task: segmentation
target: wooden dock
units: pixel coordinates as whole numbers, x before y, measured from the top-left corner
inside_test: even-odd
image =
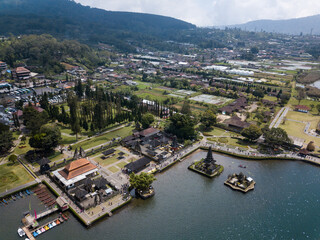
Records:
[[[51,214],[59,210],[59,208],[54,208],[50,209],[37,215],[37,219],[39,219]]]
[[[27,237],[31,240],[36,240],[30,231],[27,227],[22,227],[22,230],[26,233]]]

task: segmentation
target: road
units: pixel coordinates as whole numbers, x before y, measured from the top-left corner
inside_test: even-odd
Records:
[[[281,122],[282,124],[283,120],[287,114],[289,110],[289,107],[283,107],[277,114],[276,116],[271,123],[269,127],[270,129],[273,128],[278,128]]]

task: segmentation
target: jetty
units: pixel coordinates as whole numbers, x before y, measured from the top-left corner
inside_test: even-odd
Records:
[[[249,191],[254,189],[255,182],[254,181],[251,177],[247,177],[242,173],[238,174],[235,174],[229,175],[228,179],[224,182],[224,184],[232,188],[232,189],[246,193]]]

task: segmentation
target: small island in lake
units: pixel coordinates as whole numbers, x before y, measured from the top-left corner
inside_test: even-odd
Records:
[[[188,167],[188,169],[204,175],[208,177],[212,178],[220,174],[223,170],[224,169],[222,165],[218,165],[214,159],[212,155],[212,149],[210,146],[206,157],[206,158],[199,161],[195,162]]]
[[[144,200],[152,197],[155,195],[155,191],[153,187],[151,185],[154,180],[156,180],[156,179],[152,174],[148,174],[144,172],[143,172],[139,175],[133,174],[135,173],[130,174],[130,178],[129,180],[131,185],[135,190],[135,194]]]
[[[249,191],[254,189],[254,187],[255,183],[251,177],[246,177],[241,171],[239,174],[235,174],[229,175],[227,180],[223,183],[228,186],[235,190],[241,191],[245,193]]]

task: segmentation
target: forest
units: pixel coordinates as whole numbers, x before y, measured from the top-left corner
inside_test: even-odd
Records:
[[[9,66],[14,67],[23,65],[26,66],[31,66],[32,70],[39,73],[50,74],[60,73],[65,70],[61,62],[64,62],[72,64],[78,63],[92,69],[104,63],[103,60],[110,53],[101,51],[98,53],[89,47],[74,40],[69,40],[59,41],[50,35],[45,34],[43,35],[26,35],[18,37],[11,36],[7,41],[0,42],[0,59],[6,62]]]

